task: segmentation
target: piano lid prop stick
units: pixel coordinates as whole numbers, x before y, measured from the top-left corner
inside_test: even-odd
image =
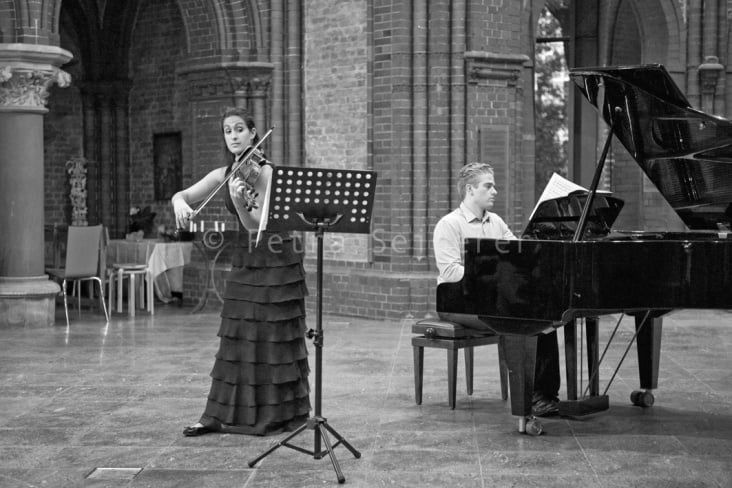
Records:
[[[600,159],[597,164],[591,185],[589,189],[586,201],[578,222],[572,241],[576,242],[581,240],[586,228],[586,223],[588,215],[591,209],[604,166],[614,132],[614,122],[610,125],[608,134]],[[620,114],[622,111],[620,107],[615,107],[613,110],[614,114]],[[611,120],[614,121],[614,116]]]

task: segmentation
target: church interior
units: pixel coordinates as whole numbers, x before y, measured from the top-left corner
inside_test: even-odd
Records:
[[[326,0],[315,2],[280,0],[31,0],[0,2],[0,413],[0,486],[305,487],[345,483],[352,486],[729,487],[732,483],[732,359],[729,335],[732,269],[732,75],[732,11],[723,0],[449,0]],[[303,245],[311,398],[336,432],[332,451],[308,430],[296,439],[305,453],[267,437],[215,434],[191,439],[180,434],[204,404],[229,274],[241,225],[218,193],[200,209],[188,229],[178,229],[171,197],[231,160],[221,131],[221,115],[229,106],[246,109],[255,123],[267,162],[296,171],[368,175],[374,186],[357,190],[361,225],[339,232],[335,221],[294,228]],[[585,286],[565,298],[578,310],[551,323],[560,338],[563,400],[587,393],[610,401],[604,410],[548,417],[526,428],[514,402],[526,389],[502,352],[535,345],[521,332],[473,348],[458,337],[437,341],[427,332],[422,367],[417,362],[420,320],[436,320],[446,302],[439,294],[432,231],[440,218],[461,204],[457,185],[461,168],[472,161],[491,164],[497,191],[493,209],[520,238],[536,240],[537,208],[552,180],[580,187],[586,196],[565,227],[548,218],[567,244],[584,248],[552,273],[521,276],[544,284],[566,273],[562,286]],[[91,254],[99,278],[63,293],[52,271]],[[637,318],[651,309],[656,377],[646,381]],[[607,223],[590,210],[595,195],[618,208]],[[95,241],[73,246],[72,228],[100,229]],[[583,269],[579,261],[604,244],[615,258],[600,257]],[[583,302],[590,296],[609,297],[601,315]],[[578,339],[571,353],[564,326],[576,320]],[[647,252],[652,264],[617,271]],[[559,290],[534,295],[541,311]],[[583,242],[584,224],[598,231],[601,239]],[[654,390],[646,405],[633,394],[638,388]]]

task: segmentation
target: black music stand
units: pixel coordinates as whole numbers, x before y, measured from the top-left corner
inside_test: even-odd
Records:
[[[265,198],[260,230],[285,231],[314,231],[317,239],[317,292],[316,329],[308,330],[307,337],[313,339],[316,360],[315,371],[315,402],[314,415],[308,421],[248,464],[250,468],[278,448],[284,446],[311,455],[316,459],[321,459],[327,453],[331,460],[339,482],[344,484],[345,480],[333,450],[341,443],[358,459],[362,455],[328,424],[321,411],[322,377],[322,350],[324,333],[322,328],[323,276],[323,237],[325,232],[358,233],[369,233],[377,173],[370,171],[292,167],[275,167]],[[314,447],[312,451],[290,444],[289,441],[307,429],[314,429]],[[337,440],[336,444],[331,444],[326,431],[331,433]],[[326,449],[321,451],[321,437]]]

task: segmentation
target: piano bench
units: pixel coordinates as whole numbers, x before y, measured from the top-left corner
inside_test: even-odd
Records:
[[[422,395],[424,360],[424,347],[447,349],[448,383],[448,399],[450,408],[454,410],[456,402],[456,390],[458,350],[464,348],[467,390],[468,396],[473,394],[473,348],[484,345],[497,344],[500,337],[495,335],[484,333],[478,330],[467,328],[460,324],[436,319],[423,319],[412,326],[412,332],[420,335],[412,338],[414,367],[415,399],[417,405],[422,405]],[[508,399],[508,372],[499,349],[499,367],[501,387],[501,395],[503,400]]]

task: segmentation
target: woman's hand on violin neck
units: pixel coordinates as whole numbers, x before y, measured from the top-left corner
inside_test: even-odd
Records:
[[[249,187],[246,191],[244,198],[245,203],[247,211],[251,211],[254,209],[260,208],[256,200],[259,195],[253,187]]]
[[[247,190],[247,185],[243,179],[238,175],[231,178],[229,183],[229,187],[230,195],[234,198],[242,198],[246,194]]]
[[[238,176],[234,176],[230,181],[229,189],[232,200],[245,207],[247,211],[251,211],[254,208],[259,208],[255,200],[260,195],[256,192],[255,188],[247,184],[244,179]]]

